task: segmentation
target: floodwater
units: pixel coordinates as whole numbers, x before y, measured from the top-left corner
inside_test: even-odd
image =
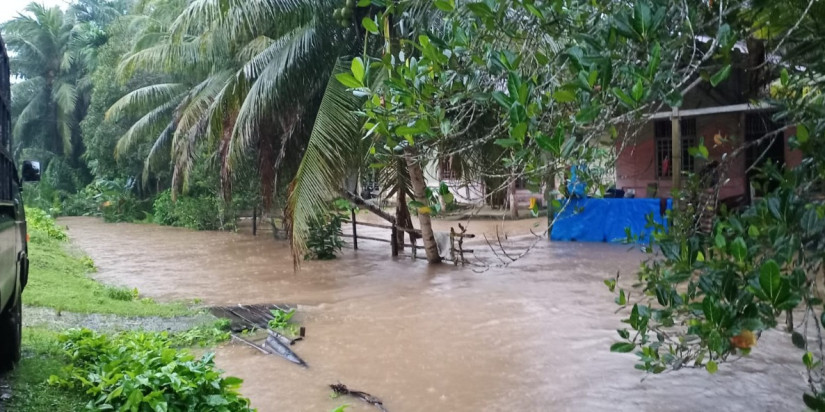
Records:
[[[277,357],[267,357],[250,348],[230,344],[218,349],[217,362],[222,369],[245,380],[242,391],[260,411],[329,411],[345,402],[351,411],[371,411],[377,409],[354,398],[331,399],[328,385],[339,382],[381,398],[388,411],[803,411],[801,396],[806,387],[802,353],[792,350],[788,335],[774,331],[764,333],[751,357],[721,365],[717,374],[709,375],[703,370],[683,370],[652,377],[634,369],[635,355],[609,353],[622,317],[602,281],[621,271],[627,282],[643,256],[620,245],[538,242],[529,255],[507,266],[484,269],[447,265],[429,266],[422,261],[389,257],[389,245],[361,240],[359,250],[344,249],[342,258],[326,262],[305,262],[299,272],[294,272],[287,243],[264,236],[254,237],[244,234],[204,232],[137,224],[107,224],[91,218],[64,219],[73,242],[89,254],[100,269],[96,276],[103,282],[137,287],[143,295],[165,300],[200,298],[208,305],[282,303],[299,305],[300,321],[307,329],[307,338],[292,348],[311,366],[305,370]],[[537,222],[518,222],[507,230],[510,239],[503,243],[524,249],[530,239],[512,240],[517,231],[527,235]],[[480,256],[473,260],[495,263],[488,245],[478,239],[470,243]],[[468,233],[496,233],[492,226],[510,223],[473,221]],[[436,226],[442,231],[449,223],[441,222]]]

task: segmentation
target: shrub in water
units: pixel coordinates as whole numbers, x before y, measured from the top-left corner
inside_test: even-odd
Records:
[[[326,260],[335,259],[337,251],[340,251],[343,245],[342,234],[342,226],[343,216],[337,213],[330,213],[328,214],[319,216],[311,222],[309,236],[307,243],[308,252],[304,258],[309,259]]]

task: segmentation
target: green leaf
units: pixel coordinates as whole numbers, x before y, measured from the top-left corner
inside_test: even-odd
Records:
[[[502,147],[507,148],[519,145],[521,144],[516,140],[511,138],[509,139],[496,139],[494,143]]]
[[[364,80],[365,74],[365,67],[361,57],[357,57],[352,60],[351,66],[351,70],[354,78],[362,85]]]
[[[561,147],[563,143],[564,138],[563,133],[556,133],[552,138],[543,133],[539,133],[535,138],[537,145],[542,149],[546,151],[551,153],[556,156],[560,155],[561,151]]]
[[[619,329],[621,330],[617,330],[617,332],[621,338],[625,339],[629,339],[630,335],[628,330],[626,329]]]
[[[627,304],[627,295],[626,295],[624,290],[620,289],[619,297],[618,295],[614,300],[614,302],[618,305],[623,306]]]
[[[780,75],[781,83],[782,86],[787,86],[789,82],[789,74],[786,68],[782,68]]]
[[[526,134],[528,127],[527,123],[519,123],[515,125],[510,129],[510,134],[511,138],[515,139],[520,143],[524,142]]]
[[[524,106],[519,102],[514,102],[511,107],[509,111],[510,121],[513,126],[520,123],[526,123],[528,118],[526,110]]]
[[[748,235],[752,238],[756,238],[759,236],[760,232],[757,226],[755,225],[751,225],[748,229]]]
[[[465,6],[477,16],[481,18],[489,17],[493,17],[493,13],[489,6],[483,2],[478,2],[474,3],[470,3]]]
[[[363,86],[363,84],[357,80],[355,78],[352,74],[348,73],[339,73],[335,75],[336,79],[343,85],[350,88],[359,88]]]
[[[711,374],[715,374],[718,370],[718,366],[716,362],[714,361],[709,361],[706,365],[706,370]]]
[[[726,240],[724,236],[720,233],[718,233],[715,237],[714,241],[717,248],[720,249],[724,249],[726,246]]]
[[[651,57],[648,68],[648,74],[647,72],[649,78],[653,78],[657,70],[658,70],[661,59],[661,48],[660,43],[656,42],[651,53]]]
[[[605,279],[603,282],[608,288],[611,293],[614,292],[616,284],[616,280],[614,279]],[[824,320],[825,318],[825,312],[823,312],[823,318]],[[825,324],[825,319],[822,323]]]
[[[592,88],[595,84],[598,79],[599,74],[598,70],[592,70],[588,75],[588,85]]]
[[[683,96],[679,90],[675,90],[665,95],[665,101],[670,107],[674,108],[678,108],[682,106],[683,102]]]
[[[794,331],[791,336],[793,345],[800,349],[805,349],[807,345],[806,346],[806,341],[803,335],[799,333]]]
[[[558,89],[553,95],[554,100],[560,103],[565,103],[572,102],[576,100],[576,95],[573,91],[565,89]]]
[[[767,261],[760,267],[759,282],[760,287],[762,290],[773,303],[778,303],[775,298],[779,297],[782,280],[780,272],[780,268],[776,261],[771,259]]]
[[[627,353],[632,352],[635,348],[635,344],[630,342],[618,342],[611,345],[610,350],[612,352],[623,353]]]
[[[128,405],[128,407],[137,406],[143,401],[143,396],[142,392],[138,389],[134,389],[130,394],[127,400],[126,405]]]
[[[222,384],[226,387],[237,387],[237,386],[242,384],[243,383],[243,379],[236,377],[232,376],[228,376],[222,380]]]
[[[747,245],[742,237],[737,237],[730,245],[730,254],[740,262],[743,262],[747,255]]]
[[[592,122],[597,118],[601,111],[601,106],[597,104],[582,109],[576,116],[576,122],[583,124],[588,124]]]
[[[492,93],[492,98],[500,105],[504,108],[509,110],[512,104],[512,99],[501,91],[497,91]]]
[[[703,253],[700,250],[698,253],[697,251],[696,261],[700,262],[704,262],[705,261],[705,257]]]
[[[642,98],[644,94],[644,87],[643,83],[641,79],[638,79],[637,81],[632,88],[631,92],[633,100],[637,102],[641,101]]]
[[[415,136],[424,134],[429,131],[429,126],[426,120],[420,119],[412,124],[404,125],[400,126],[395,129],[395,134],[399,136]]]
[[[811,352],[806,352],[803,356],[803,363],[809,370],[813,368],[814,364],[814,360],[813,355]]]
[[[722,319],[722,309],[718,305],[715,298],[709,295],[705,297],[702,303],[702,309],[706,319],[710,322],[717,326],[721,323]]]
[[[636,102],[626,93],[622,90],[615,86],[611,91],[620,101],[622,103],[630,108],[636,108]]]
[[[728,64],[721,69],[721,70],[716,73],[710,78],[710,82],[713,87],[715,87],[722,82],[726,80],[729,76],[731,72],[731,66],[732,65]]]
[[[796,137],[798,142],[800,143],[804,143],[808,141],[809,139],[809,132],[807,128],[804,124],[798,124],[796,130]]]
[[[439,0],[435,0],[437,1],[434,1],[434,5],[439,9],[445,12],[451,12],[455,9],[454,1]]]
[[[802,395],[804,404],[814,411],[818,411],[817,412],[825,410],[825,401],[818,397],[806,393]]]
[[[377,25],[372,19],[368,17],[364,17],[361,23],[364,28],[369,32],[373,34],[378,34],[379,30]]]

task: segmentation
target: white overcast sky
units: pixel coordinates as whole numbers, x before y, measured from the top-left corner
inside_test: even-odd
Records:
[[[29,4],[33,0],[0,0],[0,22],[4,22],[13,18]],[[35,0],[34,2],[42,4],[48,7],[51,7],[57,5],[64,7],[69,3],[65,0]]]

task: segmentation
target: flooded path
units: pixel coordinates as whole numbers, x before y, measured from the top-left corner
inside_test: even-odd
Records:
[[[287,243],[233,233],[198,232],[150,225],[108,224],[89,218],[62,219],[73,241],[96,261],[100,281],[138,288],[143,295],[165,300],[201,298],[207,304],[291,303],[300,305],[298,321],[307,327],[307,339],[294,347],[310,366],[306,371],[276,357],[266,357],[249,348],[229,344],[217,350],[219,367],[245,380],[242,391],[260,411],[328,411],[346,402],[352,411],[376,410],[356,398],[331,399],[328,384],[339,382],[382,398],[389,411],[749,411],[803,411],[801,395],[805,388],[802,352],[788,351],[789,338],[780,332],[765,332],[751,357],[720,366],[718,374],[710,376],[703,370],[689,370],[648,377],[633,368],[635,356],[609,353],[621,317],[602,281],[620,270],[629,278],[642,256],[619,245],[541,242],[531,254],[506,268],[495,268],[482,272],[445,265],[434,267],[407,258],[391,259],[387,245],[359,241],[360,251],[344,250],[342,258],[327,262],[305,262],[300,272],[294,273]],[[468,232],[489,232],[489,227],[472,228]]]

